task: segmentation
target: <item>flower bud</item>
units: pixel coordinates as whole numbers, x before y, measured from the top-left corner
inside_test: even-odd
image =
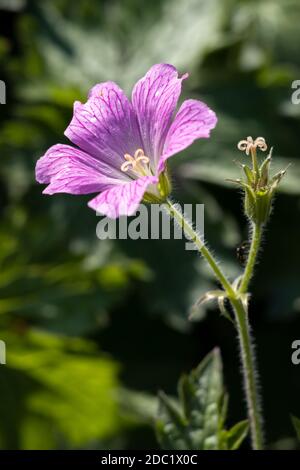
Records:
[[[249,219],[258,225],[262,225],[266,223],[271,212],[272,203],[272,199],[278,185],[286,172],[286,169],[279,172],[272,177],[269,174],[272,157],[272,149],[261,165],[259,165],[256,152],[257,147],[262,151],[267,151],[267,145],[263,137],[259,137],[253,141],[252,137],[247,137],[247,139],[239,142],[238,147],[240,151],[245,151],[246,155],[251,155],[252,161],[252,168],[246,165],[239,163],[245,175],[245,179],[231,180],[241,186],[244,190],[244,205],[245,213]]]

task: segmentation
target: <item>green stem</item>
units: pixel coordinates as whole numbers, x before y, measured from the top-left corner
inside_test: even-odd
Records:
[[[251,433],[252,447],[255,450],[263,450],[263,441],[262,420],[260,402],[258,391],[256,366],[255,356],[251,339],[250,326],[248,320],[247,308],[243,304],[241,300],[231,300],[231,303],[234,309],[239,339],[243,374],[247,406]]]
[[[245,297],[242,290],[236,291],[219,266],[211,253],[200,236],[196,233],[190,221],[186,220],[181,211],[169,199],[164,206],[169,215],[173,217],[184,231],[188,238],[192,240],[212,270],[215,276],[225,290],[233,308],[239,336],[242,365],[245,387],[246,398],[251,432],[252,444],[253,449],[258,450],[263,449],[263,442],[262,421],[259,403],[259,398],[256,379],[255,358],[251,342],[250,327],[248,321],[248,317],[247,306],[244,301]],[[254,228],[254,235],[245,274],[242,280],[243,288],[247,289],[252,273],[261,236],[260,229]]]
[[[262,232],[262,226],[258,224],[254,224],[253,227],[251,245],[246,265],[239,289],[239,293],[246,293],[251,279],[253,275],[253,272],[256,261],[259,248],[261,240]]]
[[[205,245],[204,241],[201,238],[195,231],[192,226],[191,222],[185,219],[181,211],[169,200],[167,200],[165,206],[164,206],[168,213],[176,220],[179,225],[184,231],[188,238],[192,240],[211,268],[217,279],[221,284],[229,296],[234,296],[235,292],[226,276],[218,265],[216,261],[213,256]]]

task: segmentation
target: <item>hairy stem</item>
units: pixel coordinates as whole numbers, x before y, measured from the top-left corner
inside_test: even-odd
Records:
[[[251,432],[252,448],[255,450],[263,450],[263,439],[262,420],[260,402],[258,390],[257,375],[254,352],[251,339],[250,326],[248,320],[247,308],[243,304],[241,300],[233,300],[232,298],[231,303],[234,309],[239,340],[243,375],[250,428]]]
[[[259,397],[257,387],[254,351],[251,342],[250,327],[248,321],[247,303],[244,292],[246,292],[251,278],[261,237],[261,228],[254,227],[252,243],[246,268],[239,291],[235,289],[221,269],[202,239],[194,230],[191,222],[185,218],[180,209],[168,199],[164,206],[168,214],[176,220],[179,225],[184,231],[187,237],[191,239],[212,270],[216,278],[220,283],[225,291],[232,305],[235,315],[235,319],[239,337],[243,373],[246,397],[251,433],[252,445],[253,449],[258,450],[263,449],[263,442],[262,421],[259,403]]]
[[[262,232],[262,226],[258,224],[254,224],[253,227],[251,244],[249,253],[246,266],[242,278],[239,289],[239,293],[246,293],[251,279],[253,275],[253,272],[256,261],[259,248],[261,240]]]
[[[179,208],[169,200],[166,200],[165,208],[169,214],[174,218],[179,225],[184,231],[188,238],[189,238],[193,241],[200,253],[201,253],[212,270],[215,276],[222,286],[226,292],[230,295],[234,295],[234,291],[230,283],[225,274],[224,274],[211,253],[199,235],[194,230],[191,222],[186,219]]]

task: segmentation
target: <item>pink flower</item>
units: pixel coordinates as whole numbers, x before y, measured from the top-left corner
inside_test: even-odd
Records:
[[[64,133],[76,147],[62,144],[53,145],[36,163],[36,178],[39,183],[48,184],[43,194],[67,193],[77,194],[100,193],[88,203],[89,207],[110,217],[115,218],[121,215],[133,215],[146,193],[160,198],[159,181],[165,173],[167,159],[192,144],[195,139],[209,137],[210,131],[215,127],[217,120],[215,113],[199,100],[185,100],[175,115],[175,111],[181,91],[181,85],[187,74],[179,78],[177,70],[173,66],[166,64],[157,64],[152,67],[142,79],[137,82],[133,90],[131,103],[120,88],[113,82],[98,83],[91,89],[86,103],[74,102],[74,117]]]

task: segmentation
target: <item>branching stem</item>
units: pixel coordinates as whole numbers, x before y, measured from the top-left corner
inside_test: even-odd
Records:
[[[246,294],[250,280],[252,276],[261,237],[261,227],[254,226],[252,241],[248,259],[244,274],[239,288],[237,291],[225,275],[212,254],[201,237],[195,231],[191,222],[185,218],[180,209],[172,201],[168,200],[164,206],[168,214],[175,219],[178,224],[184,231],[187,237],[191,239],[210,267],[218,282],[222,285],[227,297],[230,301],[235,315],[235,322],[238,332],[246,397],[251,434],[252,446],[254,450],[261,450],[263,447],[263,439],[262,422],[257,383],[257,375],[255,365],[255,356],[251,341],[250,326],[248,320],[247,298]]]

